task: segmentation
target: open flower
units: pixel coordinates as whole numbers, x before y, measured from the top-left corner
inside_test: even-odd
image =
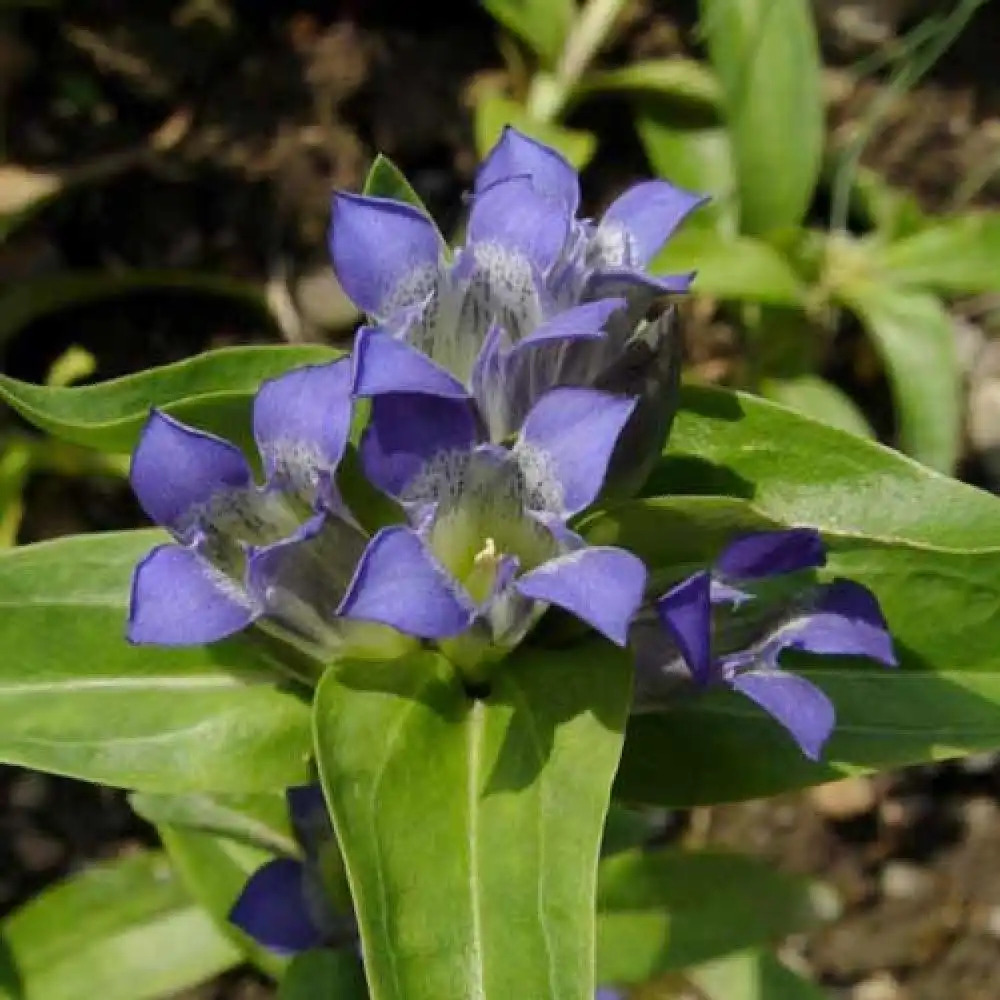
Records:
[[[235,445],[153,411],[132,459],[131,483],[147,515],[173,535],[176,543],[157,546],[142,560],[134,574],[127,634],[131,642],[170,645],[202,644],[224,638],[259,620],[324,650],[387,653],[404,641],[402,637],[441,638],[464,630],[472,610],[417,534],[407,526],[388,527],[369,539],[344,508],[333,479],[347,442],[352,410],[349,360],[303,368],[263,384],[254,401],[253,428],[265,475],[263,486],[255,483],[249,464]]]
[[[468,634],[440,644],[456,662],[467,667],[496,658],[516,644],[550,603],[571,612],[619,645],[625,644],[629,625],[642,596],[647,573],[640,559],[614,547],[588,547],[566,526],[569,519],[589,505],[600,491],[610,454],[633,409],[634,401],[594,390],[565,388],[550,391],[532,408],[514,445],[508,449],[483,441],[475,413],[464,400],[413,393],[380,393],[373,398],[370,422],[361,442],[361,456],[369,480],[403,504],[421,536],[476,609],[476,621]]]
[[[811,682],[780,667],[778,658],[786,648],[822,655],[854,655],[870,657],[890,667],[897,664],[891,638],[876,598],[865,586],[842,578],[829,583],[797,585],[792,574],[824,565],[826,556],[820,533],[807,527],[782,531],[756,533],[736,539],[725,550],[710,571],[698,572],[672,588],[656,602],[657,615],[698,685],[725,684],[754,701],[789,731],[808,758],[817,759],[834,726],[835,710],[828,697]],[[640,661],[637,683],[643,701],[658,685],[657,669]]]
[[[286,796],[293,832],[300,850],[299,855],[276,858],[266,863],[251,876],[229,913],[229,920],[258,943],[277,954],[289,955],[320,946],[352,946],[357,942],[358,932],[341,861],[320,786],[316,783],[289,789]]]
[[[579,198],[577,174],[559,154],[509,128],[479,172],[465,240],[451,258],[441,235],[423,211],[405,202],[348,194],[335,195],[329,239],[334,268],[345,291],[385,334],[405,342],[451,375],[477,403],[489,438],[497,443],[517,431],[529,410],[548,389],[557,386],[594,386],[637,394],[645,390],[637,370],[673,387],[677,376],[677,343],[668,317],[649,324],[642,319],[656,295],[687,290],[692,275],[651,278],[644,265],[699,199],[660,181],[637,186],[616,202],[598,225],[574,218]],[[667,432],[660,415],[657,448]]]

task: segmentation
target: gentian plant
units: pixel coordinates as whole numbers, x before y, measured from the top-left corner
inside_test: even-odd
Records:
[[[702,199],[659,180],[631,187],[596,221],[580,216],[577,176],[556,151],[512,129],[504,132],[474,181],[464,242],[449,248],[400,172],[379,158],[363,193],[334,196],[330,241],[335,272],[366,317],[348,356],[314,345],[232,348],[92,387],[53,389],[3,379],[2,393],[29,420],[76,443],[132,452],[131,483],[156,529],[63,539],[0,554],[0,639],[13,654],[0,663],[0,755],[7,761],[132,790],[134,808],[156,825],[165,847],[74,878],[9,920],[12,963],[31,996],[50,996],[79,973],[77,939],[38,944],[31,926],[73,927],[68,912],[96,913],[84,955],[116,954],[141,931],[146,975],[131,963],[105,962],[101,992],[125,999],[166,995],[246,959],[280,982],[279,996],[414,1000],[614,998],[663,973],[679,974],[713,997],[717,961],[794,979],[766,949],[822,916],[813,887],[735,855],[649,848],[643,806],[684,806],[764,795],[853,773],[999,745],[1000,504],[884,448],[733,390],[680,388],[672,297],[686,293],[692,274],[651,274],[650,263]],[[713,903],[720,885],[747,898],[733,918]]]

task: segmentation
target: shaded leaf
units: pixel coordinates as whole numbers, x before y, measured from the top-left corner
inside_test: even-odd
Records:
[[[641,983],[662,972],[680,969],[753,946],[778,943],[784,936],[810,928],[836,912],[836,902],[829,890],[805,879],[781,873],[752,858],[726,853],[667,850],[654,853],[632,852],[602,861],[599,873],[597,941],[599,982]]]
[[[572,0],[483,0],[484,8],[510,32],[517,37],[534,52],[543,66],[550,69],[554,68],[558,60],[576,15],[576,3]]]
[[[362,967],[358,958],[353,952],[324,949],[309,951],[296,956],[281,979],[276,1000],[367,1000],[368,994]]]
[[[879,260],[885,277],[894,284],[921,287],[948,294],[972,294],[1000,290],[1000,213],[981,212],[935,221],[916,233],[881,248]]]
[[[677,273],[694,269],[697,273],[693,288],[695,293],[720,299],[794,306],[803,300],[804,290],[795,271],[783,256],[766,243],[750,237],[728,236],[704,227],[690,226],[673,236],[651,264],[652,273]]]
[[[704,994],[707,1000],[826,1000],[827,994],[816,985],[788,968],[768,952],[748,951],[709,963],[689,971],[687,976]]]
[[[928,466],[943,472],[952,472],[959,456],[962,413],[961,372],[955,333],[950,318],[939,300],[928,294],[859,280],[840,289],[839,296],[842,302],[857,313],[884,361],[890,378],[899,421],[898,436],[901,449]]]
[[[378,153],[366,177],[363,189],[364,194],[377,197],[388,198],[406,202],[427,213],[425,205],[401,170],[384,154]]]
[[[812,375],[802,375],[794,377],[766,379],[759,389],[764,397],[782,404],[838,429],[866,438],[874,437],[872,429],[858,406],[839,388],[822,378]]]
[[[696,60],[676,57],[675,58],[638,61],[610,70],[597,70],[587,73],[575,88],[574,97],[581,97],[603,92],[617,92],[655,97],[665,101],[715,110],[719,109],[721,102],[720,88],[715,75],[705,66]]]

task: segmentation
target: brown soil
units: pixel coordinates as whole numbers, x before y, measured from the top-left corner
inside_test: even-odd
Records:
[[[102,0],[5,14],[0,24],[0,95],[6,103],[5,152],[11,162],[42,168],[68,168],[144,146],[166,122],[171,135],[158,152],[139,154],[131,167],[58,198],[14,244],[0,252],[0,281],[6,283],[71,266],[118,270],[132,266],[175,267],[288,284],[294,297],[301,278],[322,272],[329,187],[356,187],[376,150],[393,156],[444,224],[457,220],[475,161],[466,95],[476,80],[504,65],[491,23],[476,5],[460,1],[418,6],[390,0],[262,5],[232,0],[124,5]],[[1000,764],[988,757],[974,764],[915,769],[849,792],[795,795],[772,802],[722,807],[683,819],[701,840],[762,854],[784,868],[824,876],[842,892],[846,912],[833,926],[791,945],[790,953],[838,996],[867,1000],[989,1000],[1000,987]],[[895,102],[870,143],[864,160],[916,194],[928,209],[949,208],[965,186],[974,204],[1000,202],[1000,127],[1000,79],[996,74],[1000,9],[986,6],[953,50],[920,86]],[[82,343],[95,355],[102,378],[188,355],[211,345],[274,338],[256,316],[191,295],[171,294],[85,307],[38,323],[2,348],[4,371],[37,381],[68,345]],[[155,839],[115,792],[5,767],[0,772],[0,909],[9,909],[82,864]],[[116,482],[47,476],[29,484],[22,542],[69,532],[133,526],[140,516],[127,490]],[[645,170],[640,148],[620,108],[595,105],[577,122],[600,130],[604,145],[583,183],[590,204],[599,204]],[[830,26],[824,32],[835,141],[848,137],[886,82],[854,76],[850,66],[871,44]],[[609,59],[698,51],[690,2],[671,4],[641,2]],[[691,319],[692,356],[724,373],[736,349],[730,327],[711,314]],[[259,1000],[269,992],[253,975],[240,973],[198,991],[198,995]],[[833,373],[862,400],[878,423],[886,407],[884,384],[851,385],[854,358],[834,364]],[[920,13],[921,3],[869,4],[888,23],[889,43]]]

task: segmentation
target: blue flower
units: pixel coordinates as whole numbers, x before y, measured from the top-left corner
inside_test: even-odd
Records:
[[[320,946],[348,946],[357,944],[358,931],[332,828],[319,783],[289,789],[286,794],[292,828],[302,853],[296,857],[280,857],[267,862],[251,876],[229,914],[229,920],[261,945],[281,955],[289,955]],[[331,890],[335,890],[339,905],[335,905]]]
[[[497,658],[518,643],[549,604],[571,612],[619,645],[626,643],[629,625],[642,597],[647,573],[640,559],[614,547],[587,547],[566,523],[593,502],[601,488],[611,452],[634,407],[634,401],[595,390],[564,388],[550,391],[531,409],[515,442],[508,450],[484,440],[474,412],[464,399],[395,392],[381,393],[373,399],[370,420],[359,447],[368,480],[402,503],[414,527],[475,608],[475,621],[467,634],[439,643],[452,660],[467,667]]]
[[[175,543],[155,547],[134,573],[127,634],[131,642],[174,646],[216,641],[260,621],[288,636],[330,652],[389,654],[414,637],[434,639],[456,634],[468,626],[472,610],[414,530],[402,525],[385,528],[369,539],[343,506],[333,479],[347,443],[352,411],[350,362],[346,360],[304,368],[265,383],[254,401],[253,428],[265,475],[263,486],[255,483],[247,460],[235,445],[153,411],[132,459],[131,483],[147,515],[173,535]]]
[[[807,757],[817,759],[835,724],[835,710],[827,695],[805,678],[782,669],[778,659],[784,650],[793,649],[815,654],[865,656],[892,667],[896,662],[891,637],[875,596],[864,586],[846,579],[804,586],[792,574],[822,566],[827,558],[821,535],[811,528],[743,535],[727,547],[710,571],[700,571],[673,587],[656,602],[657,616],[698,685],[725,684],[754,701],[789,731]],[[670,670],[667,658],[656,663],[640,656],[637,681],[640,708],[649,701]]]
[[[575,170],[555,151],[508,128],[479,171],[464,244],[451,255],[432,221],[417,207],[393,200],[347,194],[335,195],[329,244],[335,270],[347,294],[367,313],[382,336],[369,336],[359,343],[359,392],[369,394],[371,373],[380,367],[367,354],[392,350],[379,341],[393,338],[434,363],[424,371],[425,389],[412,384],[412,371],[397,390],[432,391],[444,384],[475,401],[489,439],[497,443],[517,432],[528,412],[547,390],[557,386],[592,386],[638,394],[650,392],[646,382],[673,390],[677,378],[679,345],[668,313],[650,324],[643,318],[657,295],[688,290],[692,275],[653,278],[644,270],[650,259],[700,199],[659,180],[637,185],[621,196],[598,223],[576,219],[580,188]],[[655,434],[665,438],[669,407],[656,406]],[[386,389],[390,375],[381,374],[379,383]]]

